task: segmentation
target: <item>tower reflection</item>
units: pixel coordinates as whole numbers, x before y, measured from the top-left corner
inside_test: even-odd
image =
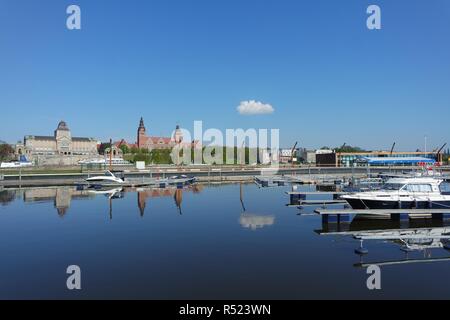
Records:
[[[185,192],[199,193],[203,191],[203,186],[198,184],[182,188],[175,188],[177,187],[169,188],[139,188],[134,190],[137,194],[137,202],[141,218],[143,217],[147,206],[147,202],[152,198],[169,197],[173,198],[177,209],[180,215],[182,214],[182,210],[183,194]]]

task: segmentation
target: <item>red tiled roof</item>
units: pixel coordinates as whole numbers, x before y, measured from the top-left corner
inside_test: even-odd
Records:
[[[151,140],[153,144],[159,144],[160,140],[161,141],[165,144],[170,144],[172,140],[170,137],[149,137],[147,138]]]

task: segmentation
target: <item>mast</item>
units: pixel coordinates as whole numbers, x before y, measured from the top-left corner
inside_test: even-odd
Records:
[[[109,165],[109,169],[111,172],[112,168],[112,156],[113,150],[112,139],[110,139],[110,152]]]

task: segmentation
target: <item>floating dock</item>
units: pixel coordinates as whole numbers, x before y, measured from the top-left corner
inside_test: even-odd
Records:
[[[320,196],[332,196],[332,199],[328,200],[311,200],[317,202],[318,205],[320,205],[327,201],[339,202],[344,203],[339,199],[341,195],[348,194],[345,192],[337,192],[333,191],[327,192],[307,192],[299,191],[301,192],[294,191],[290,191],[292,192],[286,192],[287,196],[288,194],[290,198],[289,204],[292,206],[297,206],[301,204],[302,202],[305,203],[308,201],[310,201],[305,198],[309,195]],[[338,203],[333,203],[336,204]]]
[[[253,178],[255,179],[254,180],[257,185],[263,187],[272,187],[285,186],[287,182],[287,180],[283,177],[272,176],[268,177],[261,176],[257,176]]]
[[[332,210],[316,209],[315,213],[321,215],[323,222],[330,223],[350,223],[352,216],[358,215],[362,215],[374,217],[389,217],[394,220],[401,221],[409,221],[410,218],[414,218],[428,216],[432,217],[432,218],[446,221],[450,221],[450,209],[365,209],[359,210],[350,209]]]

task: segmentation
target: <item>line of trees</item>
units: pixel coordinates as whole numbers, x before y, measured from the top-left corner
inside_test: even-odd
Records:
[[[172,164],[171,155],[171,150],[166,149],[162,150],[156,150],[149,151],[148,149],[128,148],[126,145],[123,149],[121,145],[122,152],[124,153],[124,159],[133,163],[139,161],[143,161],[147,164]]]
[[[124,152],[124,159],[133,163],[139,161],[143,161],[147,164],[173,164],[171,156],[171,149],[156,149],[149,151],[148,149],[128,148],[128,147],[121,150]],[[233,151],[234,153],[233,164],[239,164],[238,158],[240,155],[238,148],[234,146],[234,150],[231,150],[231,148],[223,147],[222,152],[222,163],[227,165],[227,151],[229,152]],[[245,159],[245,163],[250,164],[254,164],[252,162],[258,161],[257,157],[254,159],[250,159],[250,155],[251,149],[246,147],[244,151]],[[195,161],[194,156],[195,158],[194,147],[191,150],[191,162],[194,163]],[[215,150],[211,150],[211,155],[215,157]],[[203,157],[202,159],[202,163],[205,164]],[[260,151],[257,148],[255,151],[256,152]],[[205,146],[202,151],[202,155],[205,148]],[[182,151],[179,155],[182,156]]]
[[[333,149],[329,147],[325,146],[320,149],[324,150],[333,150],[338,153],[361,153],[368,152],[368,151],[359,147],[355,146],[345,145],[346,146],[342,146],[334,148]]]

